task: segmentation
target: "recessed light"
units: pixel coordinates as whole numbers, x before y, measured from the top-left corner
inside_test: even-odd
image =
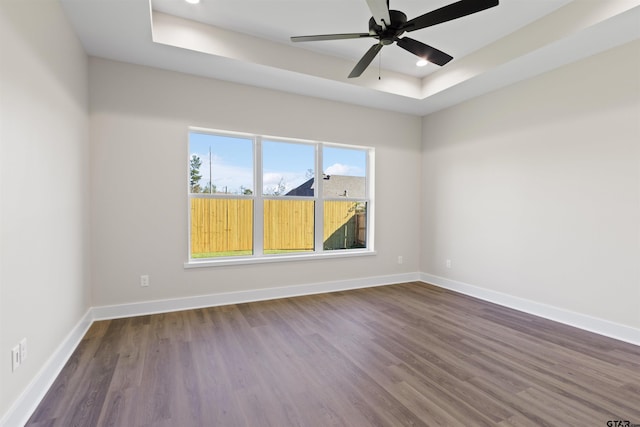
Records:
[[[187,3],[192,4],[196,4],[200,3],[200,0],[185,0]]]
[[[421,67],[425,66],[429,63],[428,62],[426,59],[422,58],[421,59],[417,61],[416,66]]]

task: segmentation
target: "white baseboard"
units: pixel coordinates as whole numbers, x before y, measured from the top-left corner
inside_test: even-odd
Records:
[[[93,316],[94,320],[111,319],[192,309],[267,300],[363,288],[415,281],[419,281],[420,273],[405,273],[401,274],[309,284],[272,288],[213,294],[173,299],[157,300],[125,304],[93,307]]]
[[[311,284],[225,293],[106,306],[101,306],[90,308],[59,346],[33,380],[0,421],[0,426],[5,427],[23,426],[27,422],[50,387],[91,325],[93,321],[216,306],[324,293],[418,281],[431,284],[494,303],[630,343],[640,345],[640,330],[582,314],[493,291],[472,285],[425,273],[418,272]]]
[[[9,427],[24,426],[35,410],[75,350],[93,322],[92,309],[90,308],[70,332],[45,363],[38,373],[0,421],[0,426]]]
[[[635,328],[579,313],[510,295],[438,276],[425,273],[420,273],[421,281],[503,306],[575,327],[632,344],[640,345],[640,329]]]
[[[198,308],[315,294],[418,281],[420,276],[418,272],[392,275],[302,285],[215,294],[108,306],[101,306],[90,308],[49,359],[33,380],[0,421],[0,426],[5,427],[23,426],[35,410],[63,368],[89,328],[94,321]]]

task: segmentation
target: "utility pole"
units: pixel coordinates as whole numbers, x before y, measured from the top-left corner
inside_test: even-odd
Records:
[[[209,192],[210,194],[213,192],[212,173],[212,164],[211,149],[211,145],[209,148]]]

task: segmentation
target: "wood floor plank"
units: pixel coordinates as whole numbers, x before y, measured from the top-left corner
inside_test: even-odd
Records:
[[[397,285],[94,322],[27,424],[31,427],[110,426],[138,427],[261,426],[506,426],[606,425],[607,420],[623,419],[640,425],[640,347],[597,335],[426,284],[408,283]]]
[[[33,424],[40,422],[44,425],[47,425],[48,420],[55,420],[69,408],[78,388],[80,387],[81,382],[85,381],[85,372],[89,369],[91,357],[101,342],[94,336],[83,338],[73,353],[62,371],[58,376],[35,411],[30,420]]]

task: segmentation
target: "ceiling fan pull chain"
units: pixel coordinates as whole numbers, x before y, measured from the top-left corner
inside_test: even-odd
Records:
[[[382,52],[380,52],[379,57],[379,74],[378,79],[381,80],[381,62]]]

